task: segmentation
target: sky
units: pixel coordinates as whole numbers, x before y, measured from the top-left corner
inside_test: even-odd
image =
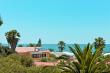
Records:
[[[42,43],[45,44],[55,44],[59,42],[57,41],[65,41],[65,43],[77,43],[84,44],[89,42],[92,43],[96,37],[103,37],[106,41],[106,43],[110,43],[110,0],[0,0],[0,14],[2,18],[4,23],[0,28],[0,42],[3,43],[7,43],[6,39],[5,38],[5,32],[10,31],[8,30],[16,29],[21,35],[19,43],[36,43],[40,37],[42,39]]]

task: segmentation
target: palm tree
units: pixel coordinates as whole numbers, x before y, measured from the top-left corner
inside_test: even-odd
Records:
[[[62,72],[67,73],[102,73],[106,67],[104,66],[106,65],[101,62],[98,62],[98,58],[100,57],[100,48],[94,52],[92,52],[93,47],[91,46],[93,45],[87,44],[83,49],[83,51],[77,43],[76,45],[75,43],[74,48],[73,47],[69,47],[72,52],[76,58],[78,60],[76,61],[67,61],[66,65],[64,62],[62,69],[61,67],[62,71]]]
[[[0,16],[0,27],[3,23],[3,22]]]
[[[42,45],[41,39],[39,37],[38,44],[35,46],[39,47],[43,46]]]
[[[101,48],[101,53],[103,50],[104,47],[105,49],[105,40],[101,37],[97,37],[99,38],[95,38],[95,40],[94,45],[95,49]]]
[[[65,46],[65,45],[64,41],[59,41],[58,45],[59,51],[60,52],[62,52],[64,50]]]
[[[20,34],[16,31],[18,30],[12,30],[6,33],[5,34],[7,41],[13,52],[15,52],[15,49],[19,40]]]

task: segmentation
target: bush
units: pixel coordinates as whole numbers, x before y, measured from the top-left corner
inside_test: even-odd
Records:
[[[21,56],[17,54],[12,54],[6,57],[0,57],[0,73],[61,73],[59,69],[57,68],[59,67],[54,66],[56,67],[42,67],[38,66],[40,67],[32,66],[32,61],[30,57]],[[47,60],[45,57],[44,61],[46,59]]]
[[[28,67],[32,66],[33,62],[33,59],[29,56],[21,56],[21,62],[23,66]]]
[[[54,54],[50,54],[50,57],[48,58],[45,57],[41,59],[41,62],[53,62],[57,61],[56,56]]]
[[[37,44],[31,43],[29,43],[28,47],[35,47],[36,45]]]
[[[19,61],[6,57],[2,57],[1,59],[0,57],[0,73],[26,73],[26,70],[25,69]]]
[[[23,45],[21,44],[19,44],[18,47],[23,47]]]
[[[47,49],[51,52],[54,52],[54,49],[51,48]]]
[[[21,57],[21,56],[15,53],[13,54],[12,54],[8,56],[7,57],[16,61],[19,61],[20,63]]]
[[[48,58],[43,58],[42,57],[41,62],[48,62]]]
[[[57,57],[53,54],[50,54],[50,57],[55,58]]]
[[[67,55],[63,55],[59,57],[58,58],[58,59],[62,59],[67,60],[69,59],[69,56]]]
[[[31,68],[27,68],[28,73],[61,73],[61,72],[58,67],[29,67]]]
[[[23,56],[16,54],[11,54],[13,55],[9,55],[8,57],[14,60],[16,60],[20,62],[23,66],[28,67],[32,66],[33,60],[30,56]]]
[[[9,47],[7,46],[3,46],[1,43],[0,46],[0,56],[5,56],[9,55],[13,53]]]
[[[104,58],[106,62],[110,62],[110,55],[105,56]]]

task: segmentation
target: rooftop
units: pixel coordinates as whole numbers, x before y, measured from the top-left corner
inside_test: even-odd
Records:
[[[16,47],[16,50],[15,51],[19,53],[30,52],[36,53],[36,52],[40,51],[39,52],[39,53],[46,52],[51,52],[48,50],[41,50],[39,51],[39,48],[41,47]]]
[[[38,47],[16,47],[16,50],[15,51],[19,53],[23,53],[23,52],[32,52],[32,51],[35,51],[35,49],[37,49]],[[36,51],[37,51],[37,50]]]

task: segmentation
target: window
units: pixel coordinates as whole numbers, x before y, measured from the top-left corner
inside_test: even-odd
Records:
[[[32,54],[32,57],[35,58],[39,58],[46,57],[46,54]]]
[[[46,54],[42,54],[42,57],[46,57]]]
[[[32,57],[35,58],[38,56],[36,54],[32,54]]]

